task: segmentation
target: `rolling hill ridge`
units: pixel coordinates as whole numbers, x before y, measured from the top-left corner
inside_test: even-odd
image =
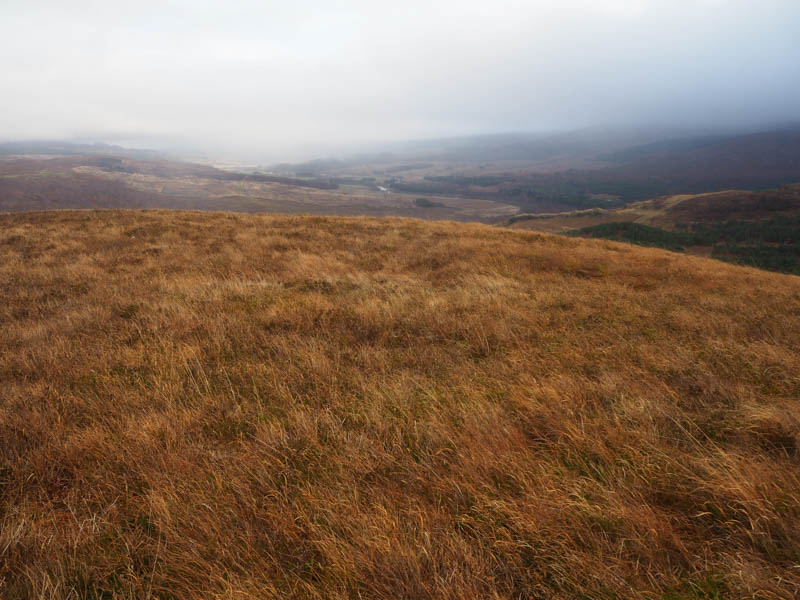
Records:
[[[771,190],[730,190],[691,195],[687,194],[657,198],[614,209],[594,209],[556,213],[515,215],[504,223],[508,226],[530,230],[625,241],[640,245],[666,248],[781,272],[800,274],[800,185],[794,184]]]

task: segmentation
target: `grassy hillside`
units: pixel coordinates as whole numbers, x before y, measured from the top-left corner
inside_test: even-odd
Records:
[[[506,225],[530,230],[608,239],[713,257],[730,262],[787,273],[800,274],[800,185],[794,184],[771,190],[754,191],[732,190],[694,195],[681,195],[657,198],[610,210],[596,209],[559,213],[518,215],[507,220]]]
[[[800,275],[800,216],[780,216],[758,221],[725,221],[714,223],[694,223],[678,231],[667,230],[633,222],[614,222],[585,227],[567,233],[574,236],[595,237],[633,243],[638,245],[663,248],[675,251],[685,251],[688,246],[695,252],[709,249],[711,257],[735,263],[776,271]]]
[[[728,190],[699,194],[687,194],[659,197],[611,209],[598,208],[556,213],[532,214],[519,214],[508,219],[504,224],[516,228],[555,233],[610,223],[631,222],[670,230],[686,227],[696,223],[715,224],[730,220],[741,221],[756,221],[774,217],[800,215],[800,184],[791,184],[768,190],[751,191],[745,190]]]
[[[800,279],[647,248],[482,226],[389,219],[267,216],[149,211],[0,214],[0,595],[4,598],[789,598],[800,592]]]

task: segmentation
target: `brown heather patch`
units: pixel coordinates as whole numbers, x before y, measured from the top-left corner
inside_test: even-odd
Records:
[[[649,249],[476,226],[403,220],[108,211],[0,215],[0,595],[4,598],[729,598],[790,598],[800,591],[800,279]]]

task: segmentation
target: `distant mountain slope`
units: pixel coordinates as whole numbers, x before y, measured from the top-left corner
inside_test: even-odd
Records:
[[[234,172],[199,164],[137,157],[133,154],[103,155],[94,148],[89,156],[70,155],[56,160],[85,160],[81,184],[62,179],[64,186],[85,190],[89,176],[113,178],[130,187],[141,185],[146,177],[163,179],[162,189],[182,188],[176,193],[162,194],[156,185],[141,191],[158,194],[154,205],[142,197],[135,206],[210,208],[252,211],[281,210],[281,201],[273,195],[265,201],[242,191],[250,184],[274,184],[287,191],[284,212],[308,211],[323,214],[382,214],[463,219],[476,214],[473,206],[489,207],[478,216],[482,220],[508,216],[509,212],[533,213],[615,207],[656,197],[703,193],[734,189],[763,189],[800,181],[800,130],[788,129],[744,135],[696,135],[683,138],[656,132],[618,132],[588,131],[549,135],[500,135],[436,141],[417,147],[396,147],[394,152],[275,166],[275,172]],[[20,191],[26,179],[11,185],[0,178],[0,210],[16,210],[27,204],[32,210],[50,187],[37,182],[30,193]],[[187,185],[191,179],[232,184],[227,191],[190,189]],[[305,194],[305,189],[334,190],[345,189],[331,202]],[[31,160],[0,160],[0,171],[14,177],[11,164],[25,165]],[[87,206],[125,206],[109,196],[101,203]],[[60,204],[44,196],[43,208],[55,208]],[[354,202],[339,202],[346,195],[359,197]],[[298,196],[313,200],[299,207]],[[221,197],[232,198],[232,202],[220,202]],[[391,200],[381,194],[396,194]]]
[[[0,142],[0,157],[7,156],[15,156],[36,155],[45,156],[49,155],[64,156],[106,155],[123,156],[131,159],[146,160],[159,160],[167,158],[165,154],[154,150],[125,148],[121,146],[103,143],[95,143],[91,144],[60,141],[20,141],[18,142]]]
[[[800,128],[786,128],[779,130],[746,134],[700,134],[679,136],[673,132],[641,131],[616,132],[591,130],[549,135],[502,135],[431,141],[426,145],[399,147],[390,155],[375,155],[275,167],[284,172],[310,174],[352,184],[362,181],[377,182],[391,190],[411,194],[453,196],[496,201],[517,206],[520,212],[549,212],[600,207],[605,208],[665,195],[694,194],[729,189],[762,189],[800,181]]]
[[[625,162],[624,170],[641,176],[666,177],[700,182],[722,180],[729,182],[729,187],[741,187],[741,183],[749,187],[764,183],[770,184],[800,180],[800,130],[760,133],[732,138],[688,140],[698,145],[653,152],[653,147],[640,158],[632,158]]]

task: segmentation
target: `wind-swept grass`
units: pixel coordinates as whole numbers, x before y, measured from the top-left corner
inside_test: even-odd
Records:
[[[800,279],[651,249],[478,226],[395,219],[294,217],[135,211],[33,213],[0,216],[0,595],[4,598],[790,598],[800,593]]]

